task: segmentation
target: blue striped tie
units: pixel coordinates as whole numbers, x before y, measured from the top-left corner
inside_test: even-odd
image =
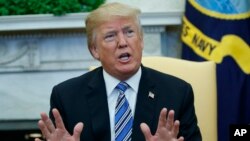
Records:
[[[115,141],[130,141],[131,139],[132,130],[133,120],[131,109],[130,110],[129,104],[124,94],[126,90],[129,86],[128,84],[124,82],[120,82],[116,87],[119,91],[119,97],[118,97],[116,106],[115,111]]]

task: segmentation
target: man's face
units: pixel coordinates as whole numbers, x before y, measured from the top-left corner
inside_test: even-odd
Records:
[[[124,18],[114,18],[113,20],[104,23],[98,27],[95,31],[95,42],[94,47],[92,47],[91,51],[96,59],[99,59],[106,72],[120,80],[125,80],[127,79],[137,72],[141,64],[141,60],[143,47],[143,40],[140,35],[139,30],[135,23],[132,19]]]

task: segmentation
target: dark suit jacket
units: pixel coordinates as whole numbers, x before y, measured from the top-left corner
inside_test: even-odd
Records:
[[[200,131],[197,125],[197,120],[194,108],[194,98],[191,86],[187,83],[175,77],[161,73],[152,69],[148,68],[142,66],[142,74],[139,86],[135,111],[132,137],[132,141],[145,141],[144,137],[140,129],[140,123],[144,122],[149,125],[152,133],[155,133],[157,127],[159,115],[162,108],[173,109],[175,112],[175,119],[180,120],[181,125],[179,135],[184,136],[185,141],[201,141],[201,136]],[[54,87],[51,96],[51,108],[57,108],[62,116],[67,130],[72,133],[75,125],[79,122],[84,122],[84,128],[81,137],[81,141],[111,141],[109,115],[107,98],[105,85],[102,71],[103,67],[100,67],[83,75],[66,81]],[[148,97],[150,91],[155,94],[154,98]],[[50,115],[51,117],[51,110]]]

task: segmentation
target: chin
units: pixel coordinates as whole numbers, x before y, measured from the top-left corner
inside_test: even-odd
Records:
[[[120,69],[121,72],[125,74],[131,74],[132,75],[136,73],[139,68],[139,66],[135,65],[125,65],[126,66],[122,66]]]

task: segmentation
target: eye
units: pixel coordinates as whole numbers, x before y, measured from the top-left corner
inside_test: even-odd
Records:
[[[130,29],[129,29],[125,31],[127,32],[126,33],[127,37],[132,37],[134,34],[135,33],[134,30]]]
[[[115,34],[114,33],[110,33],[110,34],[105,35],[104,40],[108,42],[113,41],[115,38]]]

